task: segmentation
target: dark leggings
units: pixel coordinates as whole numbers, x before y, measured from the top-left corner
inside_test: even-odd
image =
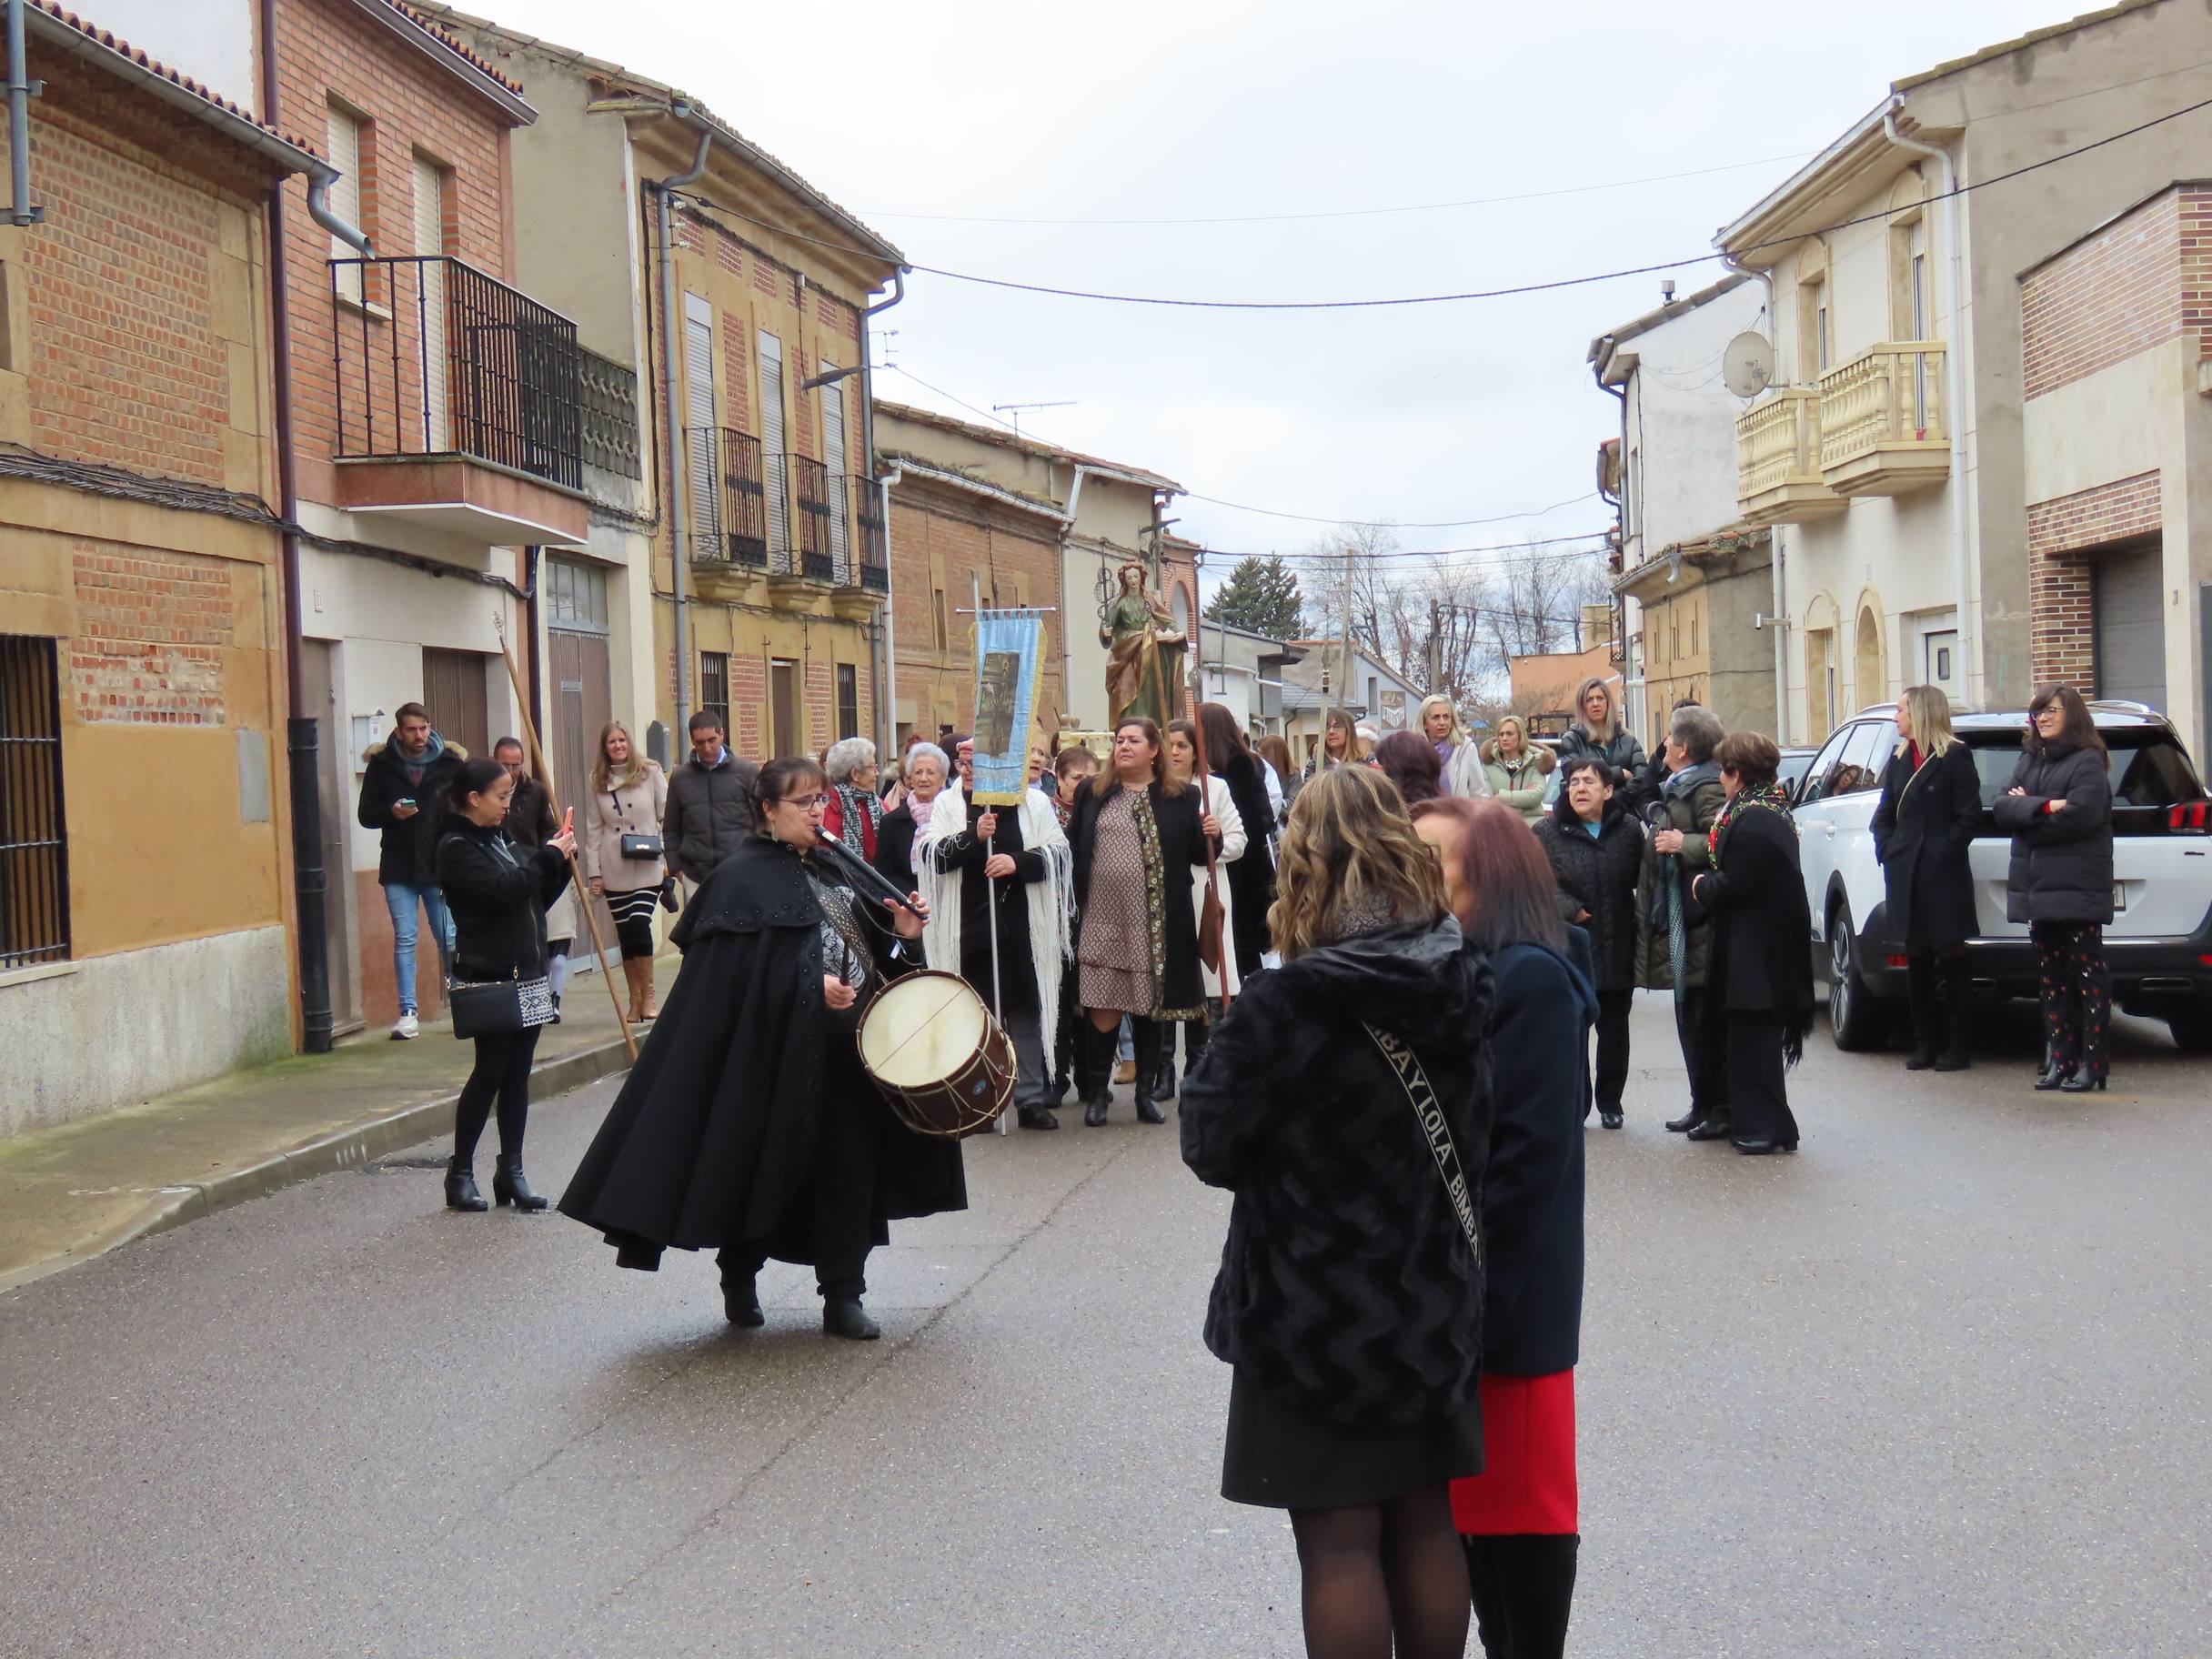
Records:
[[[2037,950],[2041,1011],[2050,1059],[2063,1073],[2084,1071],[2092,1081],[2107,1076],[2107,1041],[2111,1013],[2110,976],[2103,949],[2101,925],[2093,923],[2034,922],[2029,932]]]
[[[457,1109],[455,1156],[464,1162],[471,1161],[497,1096],[500,1153],[509,1160],[520,1159],[528,1110],[528,1091],[534,1052],[541,1028],[532,1027],[517,1033],[477,1037],[475,1064],[461,1091]]]
[[[1599,1010],[1596,1027],[1595,1101],[1601,1111],[1619,1112],[1629,1071],[1630,1051],[1630,1021],[1634,993],[1633,989],[1604,990],[1597,992]]]
[[[1469,1569],[1453,1523],[1447,1484],[1439,1483],[1372,1506],[1290,1512],[1302,1570],[1302,1604],[1308,1659],[1393,1659],[1394,1636],[1397,1659],[1458,1659],[1464,1653],[1471,1611]]]

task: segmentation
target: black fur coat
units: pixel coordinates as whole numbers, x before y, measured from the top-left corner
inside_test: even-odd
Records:
[[[1440,1418],[1474,1398],[1482,1351],[1483,1266],[1466,1239],[1414,1109],[1363,1021],[1411,1044],[1443,1111],[1478,1211],[1491,1129],[1488,1038],[1492,972],[1448,918],[1355,938],[1310,951],[1249,980],[1186,1080],[1181,1095],[1182,1156],[1200,1179],[1235,1192],[1228,1235],[1204,1329],[1209,1349],[1282,1403],[1355,1427],[1399,1426]]]

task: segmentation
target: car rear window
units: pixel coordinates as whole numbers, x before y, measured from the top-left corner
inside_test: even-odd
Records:
[[[2204,790],[2187,752],[2170,732],[2155,728],[2102,729],[2101,734],[2108,747],[2115,808],[2162,808],[2203,798]],[[1985,809],[2007,789],[2023,753],[2018,738],[2009,733],[1976,731],[1964,736],[1976,761]]]

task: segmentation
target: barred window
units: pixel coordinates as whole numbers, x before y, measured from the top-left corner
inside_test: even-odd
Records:
[[[701,652],[699,709],[714,714],[720,722],[726,743],[730,737],[729,677],[729,655],[721,652]]]
[[[64,829],[57,642],[50,638],[0,636],[0,970],[68,960],[70,947],[66,854]]]
[[[836,664],[836,685],[838,735],[840,739],[860,736],[857,665],[849,663]]]

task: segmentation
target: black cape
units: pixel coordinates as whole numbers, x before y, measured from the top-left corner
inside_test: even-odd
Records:
[[[916,1135],[900,1124],[858,1063],[854,1014],[832,1015],[822,997],[821,910],[798,852],[766,837],[749,837],[716,868],[688,906],[672,936],[686,960],[641,1055],[559,1202],[560,1212],[606,1233],[611,1244],[704,1249],[755,1242],[780,1261],[811,1262],[804,1200],[826,1099],[835,1091],[860,1091],[876,1130],[875,1243],[888,1242],[888,1221],[967,1208],[959,1142]]]

